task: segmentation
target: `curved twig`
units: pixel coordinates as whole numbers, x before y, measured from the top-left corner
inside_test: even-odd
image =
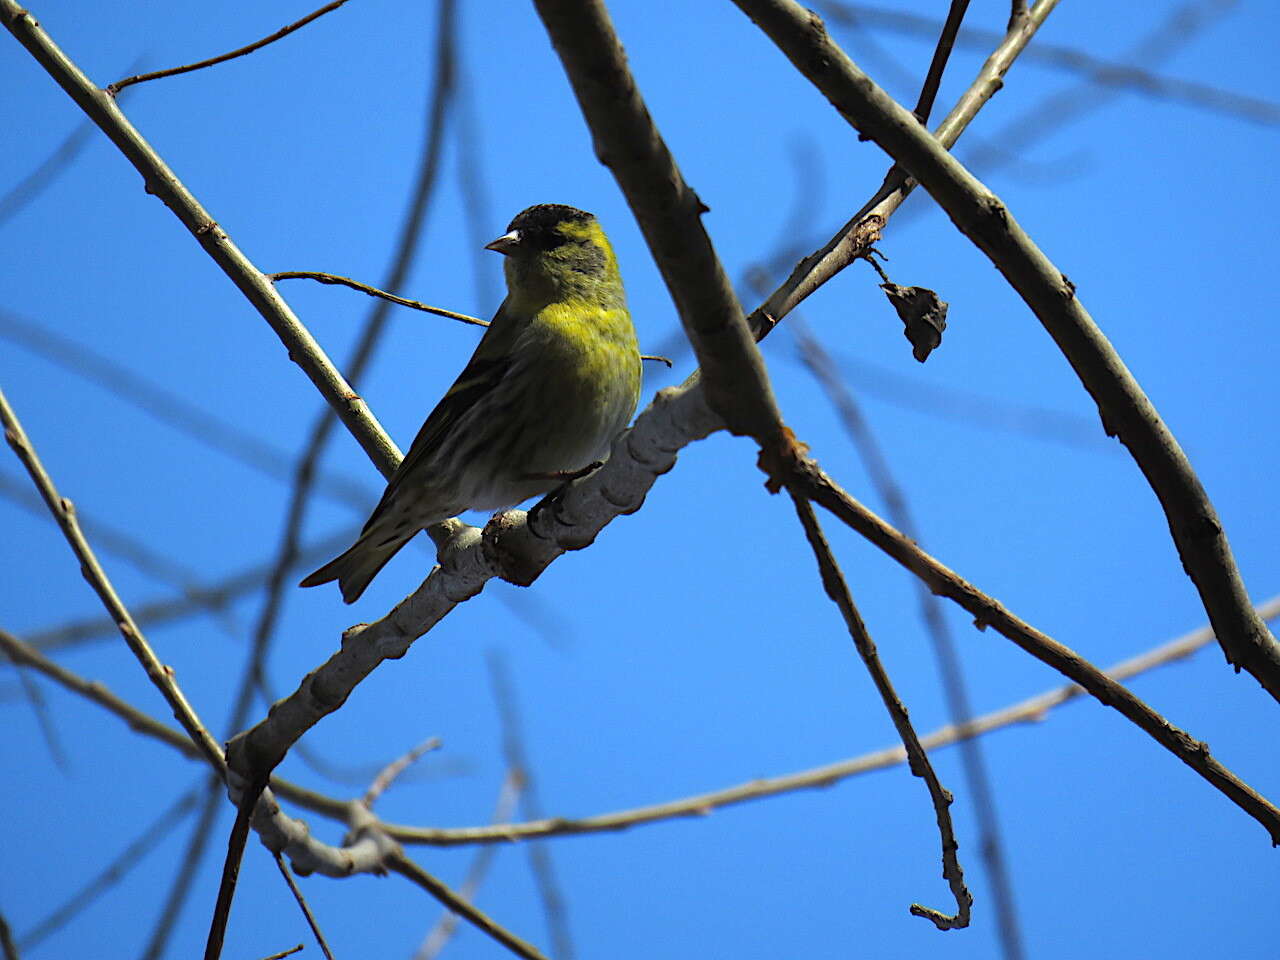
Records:
[[[335,0],[297,21],[253,43],[221,55],[191,64],[181,66],[129,77],[108,85],[106,92],[113,97],[126,87],[135,84],[182,74],[213,66],[220,63],[249,54],[288,35],[320,17],[344,5],[348,0]]]

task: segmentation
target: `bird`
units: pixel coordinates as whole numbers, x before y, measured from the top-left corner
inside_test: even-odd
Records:
[[[641,357],[615,254],[595,215],[563,204],[537,204],[517,213],[504,234],[484,247],[503,255],[507,294],[466,366],[426,419],[353,546],[299,582],[305,588],[337,580],[345,603],[354,603],[385,564],[422,529],[468,510],[496,510],[553,490],[606,459],[612,443],[632,419],[641,391]]]

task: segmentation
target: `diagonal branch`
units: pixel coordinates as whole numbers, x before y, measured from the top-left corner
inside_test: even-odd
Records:
[[[288,351],[289,358],[299,365],[331,406],[383,475],[392,473],[402,456],[393,442],[273,286],[268,278],[251,263],[127,118],[111,96],[95,86],[42,29],[34,17],[13,0],[0,0],[0,21],[97,125],[142,175],[148,192],[159,197],[271,326]]]
[[[946,151],[945,147],[859,69],[827,35],[820,18],[789,0],[735,0],[852,125],[875,141],[921,183],[958,226],[995,264],[1049,332],[1098,406],[1105,430],[1125,444],[1162,504],[1182,563],[1195,585],[1229,663],[1249,671],[1275,699],[1280,700],[1280,647],[1253,611],[1217,514],[1180,446],[1108,340],[1077,299],[1074,286],[1025,233],[1004,204]]]
[[[169,704],[173,714],[210,764],[221,773],[226,769],[221,748],[208,732],[178,686],[170,669],[160,662],[119,597],[80,529],[72,502],[60,496],[52,480],[44,468],[3,392],[0,390],[0,424],[4,428],[6,440],[24,465],[80,564],[81,573],[97,594],[132,652],[142,665],[148,677]]]
[[[783,425],[763,363],[744,322],[741,308],[699,217],[707,209],[683,177],[649,113],[627,65],[626,57],[601,0],[535,0],[535,5],[564,68],[593,138],[597,158],[610,170],[627,200],[666,284],[697,357],[709,404],[733,433],[754,436],[763,446],[777,441]]]
[[[946,596],[971,613],[981,630],[989,626],[1035,657],[1074,681],[1102,703],[1119,711],[1195,771],[1268,830],[1274,845],[1280,845],[1280,811],[1210,755],[1209,747],[1165,719],[1125,687],[1111,679],[1074,651],[1031,626],[928,554],[841,489],[812,461],[802,456],[790,464],[768,464],[770,475],[822,506],[922,580],[938,595]],[[1251,606],[1250,614],[1258,616]]]
[[[917,184],[896,174],[896,163],[886,176],[885,182],[872,198],[821,248],[800,261],[785,282],[748,317],[748,323],[757,339],[763,339],[776,323],[851,263],[865,255],[887,220],[904,202]],[[1011,22],[1005,38],[984,63],[976,78],[934,132],[937,139],[948,148],[954,144],[980,110],[1003,85],[1005,75],[1060,0],[1039,0],[1025,15]]]
[[[963,872],[956,855],[958,847],[949,810],[954,798],[940,783],[902,704],[879,658],[876,647],[854,602],[810,502],[794,490],[788,490],[817,562],[825,592],[836,605],[886,707],[906,751],[911,772],[925,780],[934,808],[942,843],[943,875],[948,882],[957,904],[957,915],[950,916],[914,903],[910,909],[911,914],[929,919],[941,930],[963,928],[969,925],[972,896],[964,883]]]

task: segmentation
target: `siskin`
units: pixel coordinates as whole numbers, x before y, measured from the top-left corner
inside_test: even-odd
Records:
[[[503,254],[508,294],[462,373],[428,416],[353,547],[301,581],[303,588],[338,580],[345,603],[353,603],[392,556],[424,528],[469,509],[488,510],[509,506],[552,490],[574,474],[607,457],[610,445],[634,415],[640,392],[641,359],[616,260],[609,241],[593,215],[565,205],[546,204],[529,207],[514,218],[506,233],[485,247]]]

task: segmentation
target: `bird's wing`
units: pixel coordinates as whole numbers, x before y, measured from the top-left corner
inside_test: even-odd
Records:
[[[469,362],[424,422],[402,462],[390,479],[384,494],[365,525],[366,530],[372,527],[410,475],[418,472],[419,464],[429,459],[459,420],[505,377],[512,363],[506,344],[507,324],[502,322],[504,309],[500,308],[491,325],[486,331]]]

